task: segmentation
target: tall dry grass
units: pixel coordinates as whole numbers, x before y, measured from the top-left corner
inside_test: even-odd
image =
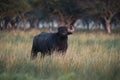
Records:
[[[40,33],[40,31],[38,30],[22,31],[19,30],[15,31],[1,31],[0,34],[0,80],[119,80],[120,78],[120,35],[118,34],[113,34],[109,35],[102,32],[88,32],[90,33],[84,32],[77,32],[70,36],[69,37],[69,42],[68,40],[69,46],[66,55],[64,56],[59,55],[59,53],[55,52],[51,56],[47,56],[43,59],[40,58],[40,52],[38,55],[37,59],[33,60],[30,60],[30,55],[32,44],[32,40],[35,35]]]

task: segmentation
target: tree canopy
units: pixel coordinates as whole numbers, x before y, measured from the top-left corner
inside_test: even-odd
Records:
[[[27,0],[0,0],[0,17],[9,16],[15,16],[19,14],[20,13],[26,12],[30,10],[30,6],[27,2]]]
[[[105,22],[108,33],[111,33],[110,26],[112,20],[116,18],[118,21],[120,18],[117,16],[120,16],[119,14],[120,12],[120,8],[119,3],[120,5],[120,0],[0,0],[0,18],[1,18],[5,16],[15,16],[21,14],[19,13],[23,13],[23,14],[32,10],[34,14],[34,10],[40,11],[41,9],[43,12],[44,15],[45,13],[45,17],[55,17],[59,19],[63,24],[69,24],[76,19],[79,18],[91,17],[97,19],[102,18]],[[36,16],[40,14],[35,14]],[[42,16],[41,13],[40,15]]]

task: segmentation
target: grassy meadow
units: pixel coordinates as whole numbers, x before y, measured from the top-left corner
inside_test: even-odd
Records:
[[[98,32],[94,31],[89,32],[79,31],[75,32],[74,34],[69,36],[69,41],[68,39],[69,46],[67,52],[65,56],[58,55],[55,51],[52,56],[47,56],[43,59],[40,58],[40,52],[35,60],[30,60],[30,56],[32,44],[32,40],[35,35],[40,33],[42,31],[38,30],[33,30],[23,31],[19,30],[11,31],[0,31],[0,80],[120,80],[120,33],[114,33],[110,34],[110,35],[100,31]]]

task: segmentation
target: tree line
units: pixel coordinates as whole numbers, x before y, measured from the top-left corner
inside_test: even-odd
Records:
[[[7,19],[4,26],[5,30],[7,28],[6,26],[8,25],[11,20],[12,23],[11,19],[16,19],[18,18],[22,20],[24,24],[23,24],[25,27],[25,23],[26,19],[32,19],[39,18],[37,19],[48,18],[54,17],[56,18],[60,21],[62,25],[66,25],[66,24],[70,25],[74,23],[76,21],[74,20],[81,19],[86,20],[86,21],[90,19],[94,21],[96,23],[105,23],[105,28],[108,33],[111,33],[111,23],[119,24],[120,22],[120,8],[119,3],[120,5],[120,0],[0,0],[0,20],[5,19]]]

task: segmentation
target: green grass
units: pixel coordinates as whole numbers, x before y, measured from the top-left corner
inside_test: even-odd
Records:
[[[109,35],[102,32],[87,32],[81,31],[83,32],[77,32],[72,35],[69,36],[69,42],[68,40],[69,46],[67,52],[65,56],[58,55],[58,53],[54,52],[52,56],[47,56],[43,59],[40,58],[40,52],[38,55],[37,59],[33,60],[30,60],[30,55],[32,44],[32,40],[34,36],[40,32],[39,30],[35,30],[25,31],[15,30],[17,31],[0,31],[0,80],[119,80],[120,78],[120,34],[114,34]]]

